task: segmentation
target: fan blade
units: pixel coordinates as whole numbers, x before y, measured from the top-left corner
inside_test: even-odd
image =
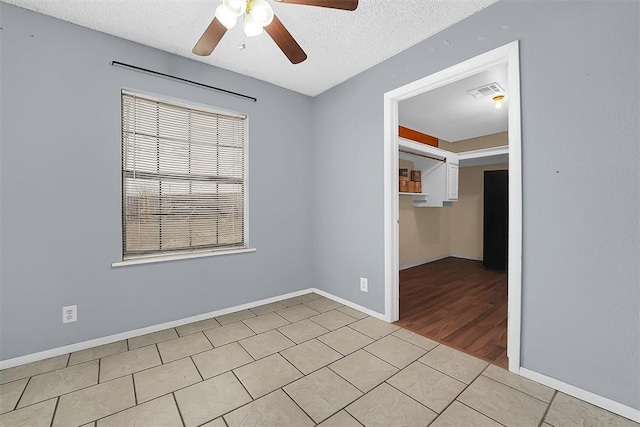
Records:
[[[207,56],[211,54],[226,32],[227,28],[221,24],[217,18],[214,18],[192,50],[193,53],[200,56]]]
[[[358,7],[358,0],[275,0],[284,3],[304,5],[314,6],[321,7],[339,9],[353,11]]]
[[[307,56],[300,46],[278,18],[274,15],[273,22],[264,28],[265,30],[291,62],[291,63],[296,64],[300,63],[306,60]]]

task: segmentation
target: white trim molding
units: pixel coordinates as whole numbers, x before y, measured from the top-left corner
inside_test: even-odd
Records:
[[[437,261],[451,257],[453,258],[457,258],[476,261],[483,261],[482,257],[476,257],[457,254],[446,254],[442,255],[417,261],[412,263],[407,264],[403,264],[399,266],[399,270],[403,270],[415,267]]]
[[[443,254],[445,255],[442,255],[417,261],[412,263],[407,264],[403,264],[399,266],[399,270],[402,270],[419,266],[451,257],[453,255],[447,254]]]
[[[267,304],[310,293],[315,293],[335,301],[376,318],[385,321],[384,315],[321,290],[314,288],[309,288],[302,290],[239,305],[210,312],[177,320],[94,339],[22,356],[5,360],[0,360],[0,370],[5,369],[62,355],[139,336],[187,324],[220,316],[238,311],[244,310]]]
[[[458,258],[463,259],[475,261],[483,261],[483,258],[481,257],[470,256],[466,255],[456,254],[451,254],[450,257]]]
[[[574,397],[636,422],[640,423],[640,409],[636,409],[580,388],[525,368],[521,367],[519,373],[521,376],[555,389],[566,394]]]
[[[314,288],[313,292],[332,300],[359,311],[383,321],[386,321],[384,314],[382,314],[367,308],[354,303],[347,300],[324,291]]]
[[[506,63],[508,68],[508,103],[509,211],[508,278],[508,328],[507,351],[509,359],[509,371],[516,373],[520,370],[522,271],[522,168],[519,45],[518,40],[388,92],[384,94],[384,228],[385,258],[384,262],[385,298],[385,320],[391,323],[399,319],[399,214],[397,185],[398,153],[398,102],[466,78],[491,68],[496,65]]]
[[[154,263],[199,258],[216,256],[240,254],[243,253],[256,252],[256,248],[245,248],[241,249],[237,249],[214,251],[199,251],[160,255],[141,257],[111,263],[112,268],[119,267],[136,265]]]
[[[314,288],[309,288],[302,290],[293,292],[278,296],[251,302],[202,314],[160,324],[150,326],[103,337],[89,340],[26,355],[6,360],[0,360],[0,370],[53,357],[119,341],[187,324],[220,316],[238,311],[244,310],[298,296],[313,292],[321,293]]]

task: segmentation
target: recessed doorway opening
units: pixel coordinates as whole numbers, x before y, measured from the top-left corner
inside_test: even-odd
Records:
[[[508,86],[508,102],[506,106],[508,118],[508,150],[504,147],[507,152],[495,152],[490,155],[501,155],[508,159],[508,299],[507,303],[508,311],[507,348],[509,370],[518,373],[520,366],[521,279],[522,227],[522,178],[521,155],[519,66],[518,42],[516,41],[394,90],[385,94],[385,292],[385,318],[392,323],[398,320],[400,312],[399,269],[401,265],[399,257],[399,204],[400,196],[398,190],[398,170],[402,154],[398,151],[408,147],[409,154],[418,154],[420,149],[412,152],[412,145],[401,140],[398,135],[399,124],[399,106],[401,102],[482,73],[501,64],[506,65]],[[450,159],[445,159],[447,172],[443,172],[443,185],[447,185],[443,198],[429,200],[428,196],[413,199],[427,207],[441,202],[445,206],[457,200],[457,169],[460,162],[457,155],[451,155]],[[450,183],[455,179],[455,191],[452,192]]]

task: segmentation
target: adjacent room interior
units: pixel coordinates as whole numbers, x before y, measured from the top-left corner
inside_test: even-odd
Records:
[[[496,207],[503,215],[498,218],[485,188],[495,191],[497,186],[486,181],[485,176],[495,171],[508,171],[508,96],[507,65],[503,63],[475,75],[400,102],[399,109],[400,137],[442,150],[425,147],[421,154],[418,146],[400,147],[400,235],[399,239],[400,289],[400,318],[397,324],[507,369],[507,240],[508,204]],[[458,174],[457,179],[447,174],[439,185],[448,189],[444,200],[439,200],[430,181],[436,179],[434,168],[440,167],[438,154],[455,158],[456,166],[450,173]],[[502,185],[502,200],[507,200],[507,187]],[[409,177],[408,183],[403,182],[402,174]],[[412,178],[419,180],[420,192]],[[483,262],[485,250],[488,254],[487,263]],[[495,224],[503,233],[490,228]]]

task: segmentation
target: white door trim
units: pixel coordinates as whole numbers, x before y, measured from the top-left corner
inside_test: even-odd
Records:
[[[522,157],[520,91],[519,42],[515,41],[388,92],[384,96],[384,230],[385,252],[385,318],[389,323],[399,319],[399,235],[398,226],[399,216],[397,182],[398,158],[398,102],[476,74],[501,63],[508,63],[508,97],[509,179],[509,233],[508,256],[508,333],[507,353],[509,358],[509,370],[518,374],[520,367],[521,313],[522,283]]]

